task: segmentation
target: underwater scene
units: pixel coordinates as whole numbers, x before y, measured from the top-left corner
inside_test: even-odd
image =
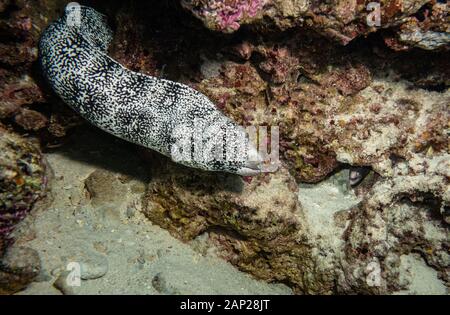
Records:
[[[450,91],[450,20],[448,0],[331,0],[172,0],[136,1],[0,0],[0,295],[232,295],[237,296],[324,295],[448,295],[450,286]],[[268,308],[267,299],[255,297],[248,304],[236,302],[236,309],[248,307],[261,311]],[[198,309],[210,306],[187,301],[178,308]]]

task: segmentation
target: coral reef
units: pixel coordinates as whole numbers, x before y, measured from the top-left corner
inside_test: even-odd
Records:
[[[448,226],[443,219],[443,215],[449,204],[449,180],[450,161],[448,153],[428,159],[424,158],[414,158],[408,161],[400,161],[394,167],[394,174],[391,178],[380,181],[373,186],[369,194],[361,203],[350,212],[351,221],[345,232],[345,251],[348,268],[344,268],[344,279],[343,288],[355,287],[354,281],[370,292],[374,290],[362,282],[362,274],[370,263],[376,263],[383,272],[378,284],[380,292],[398,291],[404,288],[405,284],[400,280],[398,268],[402,255],[407,255],[411,253],[419,253],[426,263],[437,271],[437,275],[448,288],[450,281],[450,263],[448,231]]]
[[[309,193],[309,203],[306,199],[309,192],[304,188],[298,189],[295,181],[285,169],[271,175],[262,175],[248,183],[232,175],[226,175],[218,178],[206,173],[200,174],[167,161],[162,164],[156,164],[153,170],[154,178],[149,184],[148,191],[144,200],[144,212],[151,220],[186,241],[201,239],[220,256],[261,279],[286,283],[302,294],[364,293],[369,294],[383,294],[407,291],[413,280],[405,280],[399,265],[404,256],[420,253],[427,265],[437,272],[436,276],[426,280],[440,288],[434,291],[422,293],[445,293],[449,284],[448,227],[442,217],[448,207],[448,179],[449,159],[447,154],[433,158],[429,167],[423,167],[424,159],[398,163],[394,168],[396,175],[368,185],[371,191],[352,201],[348,201],[349,191],[336,197],[336,187],[343,186],[327,183]],[[318,207],[310,207],[319,202],[317,197],[333,200]],[[345,173],[338,182],[346,182]]]
[[[221,1],[196,1],[182,0],[182,5],[189,9],[192,9],[194,14],[198,17],[204,19],[204,22],[207,27],[225,32],[233,32],[240,28],[240,24],[248,23],[255,19],[257,14],[260,13],[266,1],[264,0],[243,0]]]
[[[397,41],[400,45],[401,49],[405,49],[401,46],[412,46],[419,47],[423,49],[431,50],[448,47],[450,43],[450,38],[448,22],[449,21],[448,4],[438,1],[434,2],[430,1],[422,7],[416,14],[414,18],[407,19],[406,22],[398,27]],[[393,48],[399,47],[399,45],[392,45],[392,41],[388,40],[386,42]]]
[[[417,1],[397,0],[378,2],[347,0],[331,1],[327,2],[303,0],[220,0],[181,0],[182,5],[202,21],[207,28],[227,33],[235,32],[243,25],[249,24],[259,30],[268,31],[272,30],[274,24],[280,31],[300,26],[309,28],[343,44],[347,44],[358,36],[365,36],[380,29],[389,29],[393,34],[386,33],[386,40],[393,49],[408,49],[408,47],[419,47],[430,50],[446,47],[450,41],[447,4],[439,1]]]
[[[217,251],[219,255],[248,272],[268,281],[277,281],[292,284],[298,288],[307,288],[307,292],[331,292],[331,288],[324,288],[329,284],[321,284],[321,274],[314,271],[309,246],[305,241],[307,229],[302,223],[301,207],[297,198],[295,181],[285,169],[270,177],[263,175],[257,180],[252,180],[250,184],[233,175],[224,175],[219,177],[206,173],[199,173],[172,163],[162,161],[154,167],[154,177],[149,186],[144,202],[144,213],[154,222],[186,241],[191,240],[206,233],[219,247]]]
[[[0,127],[0,216],[0,256],[2,255],[6,247],[12,241],[9,237],[14,228],[27,214],[32,208],[36,201],[45,196],[47,180],[43,158],[38,148],[27,140]]]
[[[300,293],[384,293],[407,292],[414,279],[405,280],[403,262],[416,252],[435,273],[436,277],[426,280],[436,284],[436,292],[445,293],[448,282],[449,261],[445,252],[448,247],[446,216],[448,209],[448,176],[444,171],[449,162],[448,124],[449,118],[448,74],[445,66],[439,66],[446,53],[427,54],[416,50],[406,53],[392,52],[375,39],[368,47],[366,41],[357,41],[344,47],[330,43],[315,34],[300,32],[254,40],[250,34],[230,43],[214,54],[205,54],[196,87],[211,98],[225,112],[243,125],[280,126],[280,151],[284,166],[278,173],[254,178],[249,182],[230,177],[194,173],[166,162],[151,169],[153,177],[144,200],[144,213],[154,222],[166,228],[181,239],[196,242],[204,239],[218,254],[244,270],[266,280],[287,282]],[[324,204],[319,215],[304,206],[301,189],[298,203],[296,183],[319,183],[346,165],[369,167],[375,171],[356,189],[361,201],[333,211],[334,204]],[[332,186],[324,198],[332,198],[336,189]],[[409,66],[412,60],[418,65],[413,68]],[[421,60],[425,55],[428,59],[425,64]]]
[[[45,28],[49,21],[59,15],[58,9],[64,6],[65,1],[41,1],[34,3],[22,0],[16,1],[2,1],[0,7],[1,18],[0,23],[0,119],[5,122],[13,122],[24,131],[29,132],[39,133],[46,142],[58,142],[58,139],[66,134],[66,130],[74,125],[79,124],[80,119],[71,112],[56,98],[49,93],[38,71],[37,62],[38,53],[37,45],[41,31]]]
[[[301,182],[319,182],[339,166],[339,162],[348,164],[373,167],[379,172],[389,172],[380,165],[392,155],[407,159],[417,152],[431,151],[446,152],[448,144],[447,131],[449,97],[442,93],[417,90],[408,82],[395,83],[393,78],[386,78],[386,63],[374,55],[371,63],[363,57],[363,51],[358,55],[347,55],[348,51],[336,48],[331,51],[322,51],[320,55],[315,54],[316,44],[307,44],[305,37],[298,37],[285,46],[274,47],[270,41],[251,48],[255,55],[256,65],[250,61],[243,63],[224,61],[218,75],[204,79],[196,86],[209,96],[226,112],[236,120],[245,125],[249,124],[279,126],[281,131],[280,150],[291,172]]]
[[[450,219],[449,175],[450,68],[448,64],[448,9],[443,1],[382,1],[380,27],[369,27],[366,22],[368,1],[238,0],[184,0],[149,2],[113,1],[89,1],[92,5],[109,16],[117,28],[110,54],[129,69],[185,83],[205,93],[227,115],[242,125],[278,126],[280,130],[280,158],[283,165],[277,173],[242,179],[233,175],[201,172],[176,165],[155,153],[142,152],[151,175],[143,201],[142,212],[152,221],[203,253],[213,252],[260,279],[288,284],[298,293],[309,294],[359,293],[370,294],[393,293],[448,293],[450,264],[448,231]],[[37,135],[42,142],[53,144],[66,138],[68,129],[81,121],[48,91],[35,68],[35,47],[40,30],[62,10],[63,2],[46,0],[33,7],[22,1],[3,1],[1,6],[0,119],[17,132]],[[121,197],[121,177],[110,170],[91,172],[83,184],[92,205],[115,205]],[[357,187],[349,188],[347,169],[357,167],[370,172]],[[44,180],[41,162],[31,177],[39,186],[20,186],[38,197]],[[18,145],[11,154],[22,152],[28,142],[8,131],[2,131],[1,143],[13,139]],[[17,191],[20,182],[4,180],[10,191]],[[30,148],[32,158],[40,162],[40,152]],[[162,290],[160,276],[152,284]],[[26,212],[32,206],[34,196],[26,203]],[[21,175],[24,171],[13,163],[13,169]]]

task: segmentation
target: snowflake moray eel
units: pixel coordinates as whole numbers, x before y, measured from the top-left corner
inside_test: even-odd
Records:
[[[48,26],[42,35],[39,44],[39,59],[44,76],[58,96],[84,118],[94,125],[120,138],[157,151],[177,162],[192,167],[210,171],[222,171],[247,176],[263,172],[263,160],[250,140],[245,130],[219,111],[205,95],[183,84],[138,73],[125,68],[106,54],[112,38],[112,32],[108,25],[104,15],[89,7],[67,5],[63,16]],[[73,14],[79,18],[78,23]]]

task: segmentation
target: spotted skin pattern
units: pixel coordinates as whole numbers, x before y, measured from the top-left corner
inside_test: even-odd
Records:
[[[79,23],[71,23],[74,8],[67,6],[63,16],[49,26],[42,34],[39,45],[39,52],[42,71],[56,93],[70,106],[92,124],[120,138],[157,151],[184,165],[211,171],[222,171],[246,175],[254,175],[261,172],[258,158],[251,160],[247,157],[257,156],[256,150],[250,145],[245,130],[221,113],[207,97],[186,85],[138,73],[127,69],[107,55],[107,50],[113,34],[107,24],[105,16],[91,8],[83,6],[78,7]],[[186,147],[186,139],[191,140],[202,134],[201,144],[212,149],[193,152],[194,145],[189,141]],[[190,148],[192,152],[187,152],[186,148]]]

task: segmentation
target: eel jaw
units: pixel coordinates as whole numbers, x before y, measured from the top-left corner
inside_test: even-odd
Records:
[[[247,160],[245,161],[244,165],[239,168],[236,173],[242,176],[254,176],[263,173],[274,172],[279,168],[279,163],[271,161],[266,161],[258,152],[255,147],[251,146],[248,152]]]
[[[246,163],[245,166],[240,167],[237,171],[236,173],[241,176],[255,176],[263,172],[261,169],[260,165],[254,164],[251,161],[250,163]]]

